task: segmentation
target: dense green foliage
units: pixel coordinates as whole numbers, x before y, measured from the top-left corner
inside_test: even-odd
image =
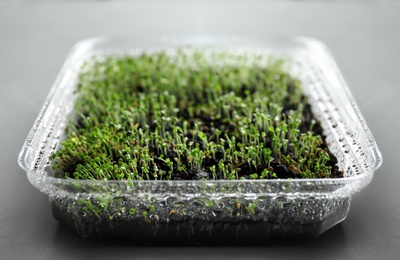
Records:
[[[66,139],[59,150],[52,155],[54,169],[59,177],[82,179],[115,180],[192,179],[256,179],[279,178],[329,178],[334,170],[335,158],[329,153],[320,135],[312,130],[320,126],[312,118],[306,97],[302,95],[300,82],[284,72],[282,61],[263,63],[262,58],[241,56],[224,53],[205,54],[200,52],[190,53],[179,51],[174,55],[167,55],[164,51],[136,56],[112,56],[89,60],[83,65],[77,90],[78,99],[74,111],[74,117],[68,126]]]

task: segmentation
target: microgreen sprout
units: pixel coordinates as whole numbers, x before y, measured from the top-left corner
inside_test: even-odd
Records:
[[[135,56],[93,58],[84,64],[77,88],[77,101],[66,132],[66,138],[59,150],[52,155],[53,164],[57,177],[79,179],[112,180],[248,179],[305,178],[319,178],[340,177],[335,158],[328,150],[323,140],[321,126],[313,117],[306,97],[302,93],[300,81],[284,71],[281,60],[264,64],[260,63],[260,59],[235,55],[231,53],[216,53],[205,58],[201,51],[192,53],[179,51],[174,55],[168,55],[164,52],[157,52]],[[221,66],[220,61],[225,59],[234,62]],[[133,208],[128,211],[133,215],[137,212]],[[253,59],[259,62],[247,62]],[[89,211],[89,204],[84,207]],[[250,206],[249,211],[255,212]]]

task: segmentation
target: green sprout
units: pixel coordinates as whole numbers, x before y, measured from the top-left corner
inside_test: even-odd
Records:
[[[285,61],[279,60],[263,63],[260,57],[253,56],[245,57],[226,52],[216,52],[205,57],[204,53],[179,51],[173,56],[161,51],[134,56],[111,56],[89,59],[82,67],[76,92],[77,100],[66,130],[66,138],[59,149],[51,157],[56,176],[62,178],[100,180],[126,180],[241,179],[312,178],[334,178],[343,176],[336,165],[336,159],[329,151],[322,135],[322,129],[319,123],[313,116],[306,96],[302,95],[301,82],[283,70]],[[83,210],[96,214],[97,210],[88,204]],[[221,67],[221,61],[230,61]],[[134,216],[134,208],[128,211]]]

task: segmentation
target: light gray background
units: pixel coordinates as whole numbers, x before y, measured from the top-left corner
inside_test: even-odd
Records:
[[[398,259],[400,255],[400,177],[398,167],[399,154],[400,70],[400,3],[395,1],[174,1],[0,1],[0,225],[0,259],[86,259],[90,257],[102,258],[179,259],[202,259],[206,258],[233,259],[295,258],[370,259]],[[75,42],[86,37],[102,35],[132,35],[142,35],[235,35],[274,34],[310,36],[324,41],[332,52],[383,154],[384,164],[376,173],[371,184],[353,197],[351,208],[346,220],[315,239],[291,239],[279,240],[263,247],[136,247],[121,241],[93,240],[83,239],[66,229],[53,219],[47,198],[29,183],[24,172],[17,166],[17,155],[67,54]]]

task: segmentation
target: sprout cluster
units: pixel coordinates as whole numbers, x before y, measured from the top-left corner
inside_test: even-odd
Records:
[[[282,61],[265,62],[262,57],[258,57],[217,52],[206,55],[201,52],[189,52],[179,51],[172,55],[163,52],[145,53],[138,56],[110,56],[92,59],[83,65],[77,89],[78,98],[67,131],[67,136],[60,149],[52,155],[54,169],[58,177],[81,179],[112,180],[161,180],[224,179],[323,178],[339,176],[335,157],[329,153],[321,135],[321,128],[313,118],[306,98],[302,93],[300,81],[292,77],[284,71]]]

